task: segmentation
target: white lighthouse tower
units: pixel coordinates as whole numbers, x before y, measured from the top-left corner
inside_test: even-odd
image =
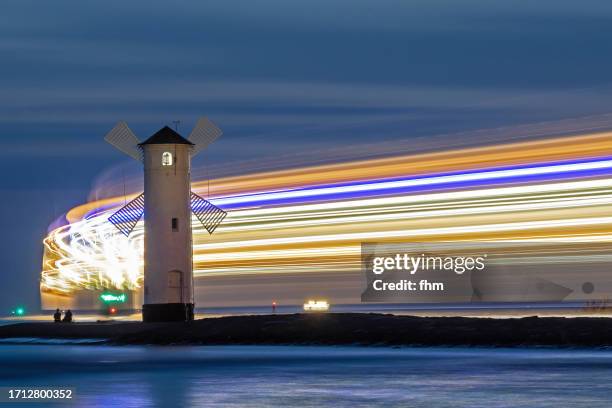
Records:
[[[120,123],[107,135],[106,140],[122,151],[144,163],[144,193],[108,218],[127,237],[144,213],[144,303],[141,309],[144,322],[193,320],[194,312],[191,214],[192,210],[210,234],[221,223],[226,213],[190,191],[190,166],[191,158],[220,135],[221,131],[206,119],[201,119],[188,139],[166,126],[140,144],[125,123]]]
[[[193,306],[192,237],[190,199],[190,152],[194,145],[174,131],[166,126],[139,145],[143,149],[144,175],[144,221],[145,225],[144,246],[144,259],[145,271],[143,317],[144,321],[175,320],[193,319]]]

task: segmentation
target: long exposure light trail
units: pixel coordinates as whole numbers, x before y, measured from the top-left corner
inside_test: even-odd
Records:
[[[360,242],[437,241],[535,240],[539,243],[565,239],[585,243],[609,242],[612,235],[612,161],[612,134],[604,133],[546,140],[363,161],[271,172],[214,180],[210,200],[230,213],[213,238],[194,221],[194,269],[197,278],[278,275],[304,276],[329,272],[354,273],[360,269]],[[45,249],[40,291],[46,295],[69,296],[77,291],[113,289],[140,290],[142,283],[143,224],[139,222],[129,240],[117,232],[106,219],[130,197],[116,197],[88,203],[71,210],[67,216],[69,223],[52,231],[44,241]],[[195,182],[193,188],[198,194],[207,192],[206,183]]]
[[[301,189],[281,192],[264,193],[218,198],[215,202],[219,205],[230,208],[238,204],[249,204],[275,202],[285,199],[300,199],[315,198],[324,199],[338,195],[351,193],[356,194],[360,192],[362,197],[368,194],[383,194],[389,191],[400,193],[407,193],[414,191],[408,188],[423,187],[434,188],[438,186],[444,186],[448,188],[464,185],[478,185],[466,183],[510,180],[517,182],[526,179],[533,179],[539,176],[549,175],[562,176],[570,174],[577,177],[597,174],[596,171],[601,170],[609,171],[612,167],[612,160],[603,160],[578,163],[523,167],[514,169],[510,169],[476,172],[402,180],[361,183],[345,186]]]
[[[220,178],[209,185],[212,197],[221,197],[248,193],[267,192],[300,188],[306,186],[318,186],[357,181],[390,179],[400,177],[417,177],[422,175],[469,170],[475,171],[489,168],[505,166],[532,165],[536,163],[566,161],[599,158],[604,158],[612,153],[612,131],[602,133],[491,146],[399,156],[346,163],[332,164],[251,174],[241,176]],[[66,217],[69,222],[76,222],[86,217],[89,213],[117,207],[119,202],[133,198],[141,192],[136,193],[132,197],[117,197],[94,201],[77,207],[69,211]],[[207,191],[209,183],[205,181],[193,181],[193,189],[202,192]]]

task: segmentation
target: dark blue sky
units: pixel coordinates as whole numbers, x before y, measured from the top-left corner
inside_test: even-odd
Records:
[[[240,161],[378,141],[404,140],[419,136],[609,113],[612,100],[612,3],[608,1],[459,1],[411,0],[377,1],[349,0],[271,1],[109,1],[99,2],[3,0],[0,13],[0,132],[2,150],[0,186],[3,234],[0,241],[4,264],[0,274],[4,286],[0,300],[0,315],[20,302],[37,309],[42,239],[51,220],[69,208],[84,201],[94,181],[103,171],[126,161],[103,141],[103,135],[119,120],[126,120],[142,138],[175,119],[183,120],[185,133],[200,114],[207,114],[225,130],[225,136],[213,146],[216,162]]]

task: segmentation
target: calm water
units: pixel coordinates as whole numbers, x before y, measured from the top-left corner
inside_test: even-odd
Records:
[[[76,398],[70,406],[87,407],[167,407],[200,406],[258,407],[262,406],[295,407],[359,407],[382,406],[425,407],[612,407],[612,351],[528,349],[530,350],[438,348],[295,347],[241,346],[183,347],[118,347],[87,345],[8,345],[0,345],[0,386],[63,386],[76,388]],[[42,403],[37,406],[50,407],[53,403]],[[36,406],[29,404],[11,404],[11,406]]]

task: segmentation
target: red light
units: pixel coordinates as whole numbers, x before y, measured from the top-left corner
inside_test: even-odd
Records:
[[[115,314],[117,311],[117,309],[113,307],[112,308],[111,307],[109,311],[111,314]]]
[[[273,301],[272,304],[274,306],[278,305],[277,304],[276,301]]]

